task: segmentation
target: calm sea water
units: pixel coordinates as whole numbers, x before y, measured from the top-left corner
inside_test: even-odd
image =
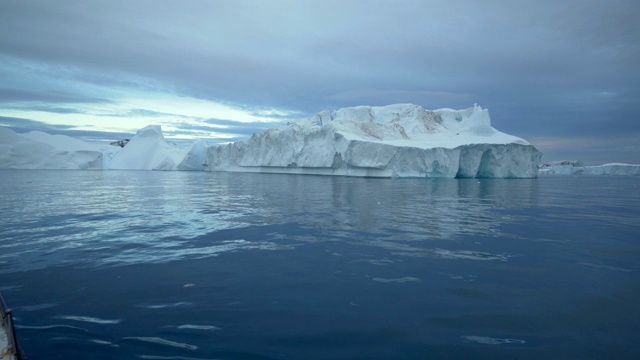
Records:
[[[31,359],[561,359],[640,358],[640,177],[547,177],[531,180],[489,180],[372,179],[333,177],[189,172],[49,171],[0,171],[0,290],[15,313],[19,340]]]

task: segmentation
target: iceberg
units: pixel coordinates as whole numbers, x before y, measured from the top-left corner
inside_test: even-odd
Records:
[[[87,143],[68,136],[47,134],[42,132],[35,131],[24,134],[18,134],[5,127],[0,127],[0,168],[7,169],[103,169],[104,155],[109,151],[98,145]]]
[[[492,127],[488,111],[476,105],[466,110],[443,109],[431,111],[413,104],[397,104],[382,107],[362,106],[322,112],[291,123],[284,127],[265,130],[244,141],[210,147],[201,139],[185,150],[169,143],[164,138],[160,125],[150,125],[138,131],[129,142],[118,141],[111,144],[93,144],[66,136],[34,132],[20,134],[0,126],[0,169],[89,169],[227,171],[382,177],[444,177],[532,178],[538,176],[539,151],[523,139],[500,132]]]
[[[191,171],[204,170],[205,164],[205,158],[206,150],[207,146],[204,140],[200,139],[193,144],[186,152],[179,164],[177,166],[176,170],[186,170]]]
[[[123,147],[119,151],[115,152],[110,161],[105,167],[109,169],[130,170],[175,170],[184,157],[184,150],[167,143],[162,133],[160,125],[150,125],[138,131],[134,137]]]
[[[580,161],[574,161],[567,160],[563,161],[556,161],[544,163],[540,166],[539,173],[543,175],[605,175],[628,176],[640,176],[640,164],[611,163],[600,165],[590,166],[586,166]]]
[[[87,142],[64,135],[51,135],[43,132],[35,131],[23,134],[19,134],[5,127],[0,127],[0,169],[77,169],[98,170],[107,169],[130,170],[175,170],[184,160],[186,151],[167,143],[162,134],[160,126],[152,125],[139,130],[136,135],[123,148],[119,145],[97,144]]]
[[[207,171],[228,171],[381,177],[453,177],[526,178],[537,177],[540,152],[523,139],[500,132],[492,127],[488,111],[476,105],[466,110],[443,109],[431,111],[414,104],[398,104],[380,107],[364,106],[339,109],[335,111],[323,111],[301,120],[289,123],[285,128],[264,130],[243,141],[208,148],[206,156]]]

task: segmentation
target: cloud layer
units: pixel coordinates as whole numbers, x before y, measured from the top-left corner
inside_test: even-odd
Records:
[[[271,121],[275,124],[322,110],[359,105],[384,105],[392,103],[416,103],[428,108],[466,108],[476,102],[490,109],[495,128],[526,138],[538,139],[541,151],[563,157],[564,144],[572,144],[571,156],[593,146],[575,139],[598,138],[601,146],[613,147],[620,137],[640,143],[640,129],[634,120],[640,106],[640,24],[640,3],[634,0],[557,2],[543,1],[319,1],[72,1],[58,2],[22,0],[0,2],[0,101],[0,115],[75,126],[82,130],[132,130],[146,121],[161,120],[171,133],[203,135],[241,137],[263,127],[260,123]],[[640,162],[640,152],[632,146],[610,154],[605,160]],[[175,108],[159,107],[171,96]],[[175,117],[161,118],[153,113],[171,113]],[[239,123],[211,121],[216,118]]]

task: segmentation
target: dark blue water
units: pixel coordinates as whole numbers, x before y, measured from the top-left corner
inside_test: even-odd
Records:
[[[0,171],[0,290],[15,313],[19,340],[31,359],[567,359],[640,358],[640,177],[547,177],[531,180],[490,180],[371,179],[332,177],[184,172],[50,171]]]

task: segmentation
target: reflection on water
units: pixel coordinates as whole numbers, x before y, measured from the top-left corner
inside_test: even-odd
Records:
[[[0,171],[0,290],[14,307],[20,339],[34,358],[47,358],[53,353],[67,359],[93,359],[98,351],[104,359],[144,358],[149,359],[230,359],[475,358],[593,358],[639,358],[638,300],[640,184],[637,178],[553,177],[529,180],[498,180],[370,179],[335,177],[187,172]]]
[[[477,234],[501,236],[499,225],[520,220],[513,215],[495,210],[530,206],[539,201],[537,180],[496,180],[370,179],[338,177],[182,172],[56,171],[3,171],[1,182],[4,190],[0,196],[1,227],[0,232],[0,263],[6,267],[38,268],[57,263],[119,263],[160,262],[183,258],[213,256],[219,253],[246,249],[287,250],[298,244],[327,241],[344,241],[378,247],[413,256],[485,256],[481,254],[456,254],[425,248],[424,242],[433,239],[454,239],[458,236]],[[264,234],[264,241],[247,241],[241,238],[223,238],[194,245],[189,240],[224,230],[275,224],[293,224],[315,230],[293,236],[276,233]],[[281,245],[282,237],[292,241]],[[74,258],[81,252],[83,259]]]

